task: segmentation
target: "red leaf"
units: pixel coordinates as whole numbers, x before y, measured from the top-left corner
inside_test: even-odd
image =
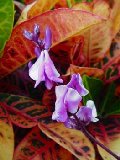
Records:
[[[86,28],[87,28],[95,24],[100,23],[102,19],[99,17],[95,15],[88,12],[78,10],[66,9],[58,9],[56,10],[50,11],[43,14],[32,19],[22,23],[14,28],[11,37],[6,46],[4,51],[4,55],[0,60],[0,73],[1,73],[0,77],[2,77],[10,73],[22,65],[26,63],[35,57],[34,50],[34,44],[28,40],[23,36],[23,31],[26,29],[30,31],[34,30],[33,29],[34,24],[36,23],[40,25],[41,31],[41,37],[43,37],[46,25],[50,27],[52,32],[52,46],[54,46],[67,39],[73,36]]]
[[[14,158],[14,160],[44,160],[58,160],[56,159],[65,160],[75,160],[76,158],[69,152],[63,148],[61,147],[53,141],[45,136],[40,130],[37,126],[36,128],[33,128],[28,134],[21,142],[18,146],[15,151]]]
[[[4,100],[4,104],[10,115],[11,121],[18,126],[24,128],[30,128],[36,125],[37,125],[37,120],[39,119],[43,120],[48,118],[49,120],[51,117],[51,113],[47,107],[41,105],[41,102],[37,101],[34,100],[27,97],[24,97],[16,95],[11,95],[3,93],[1,93],[0,96],[0,101],[3,102]]]

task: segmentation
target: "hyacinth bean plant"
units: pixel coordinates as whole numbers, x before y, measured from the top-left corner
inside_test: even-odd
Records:
[[[116,160],[120,160],[120,0],[15,0],[1,0],[0,3],[0,90],[0,160]]]

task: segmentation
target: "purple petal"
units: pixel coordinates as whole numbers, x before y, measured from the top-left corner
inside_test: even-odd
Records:
[[[34,27],[34,35],[39,36],[40,32],[40,28],[39,25],[35,24]]]
[[[32,40],[33,38],[33,34],[30,32],[26,30],[24,30],[23,34],[28,40]]]
[[[31,61],[28,63],[28,68],[30,69],[32,66],[33,65]]]
[[[75,121],[75,119],[71,117],[70,118],[66,118],[68,119],[64,122],[64,124],[67,128],[71,128],[75,129],[77,127]]]
[[[82,98],[79,93],[75,90],[71,88],[69,88],[65,96],[64,100],[65,106],[66,104],[67,110],[68,112],[73,113],[77,112],[79,104],[82,99]]]
[[[78,118],[85,123],[88,124],[91,122],[92,116],[92,112],[91,108],[89,108],[85,106],[84,106],[80,108],[76,115],[77,115]]]
[[[73,74],[71,79],[69,83],[68,82],[68,87],[70,87],[78,91],[78,93],[82,96],[84,96],[88,94],[90,92],[84,87],[81,76],[79,75],[81,74]]]
[[[57,111],[53,112],[52,119],[53,120],[57,120],[59,122],[65,122],[67,120],[68,116],[68,115],[65,109],[63,110],[61,111],[63,112],[55,112]],[[57,103],[57,105],[58,105],[58,104]]]
[[[53,81],[49,80],[45,74],[45,85],[48,90],[50,90],[53,86]]]
[[[64,103],[64,99],[66,92],[67,94],[68,88],[66,85],[59,85],[61,86],[56,86],[55,89],[56,99],[58,100],[62,100]],[[61,93],[62,93],[62,94],[61,95]]]
[[[51,59],[50,58],[48,53],[47,50],[44,50],[45,54],[45,72],[49,80],[56,82],[63,83],[63,80],[59,78],[60,75],[54,65]]]
[[[33,41],[37,43],[40,33],[40,30],[39,25],[35,24],[34,27],[33,37]]]
[[[40,55],[41,51],[39,47],[37,45],[35,48],[35,53],[37,57],[37,59]]]
[[[45,45],[45,49],[47,50],[51,47],[52,41],[52,36],[51,29],[48,27],[46,27],[45,36],[45,41],[44,39]]]
[[[64,85],[60,85],[62,86],[58,86],[55,88],[56,96],[55,110],[52,116],[53,121],[54,120],[57,120],[59,122],[65,122],[67,120],[68,116],[66,108],[64,102],[64,97],[66,93],[68,88]]]

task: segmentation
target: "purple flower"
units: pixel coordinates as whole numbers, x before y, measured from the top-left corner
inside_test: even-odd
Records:
[[[37,57],[37,59],[35,63],[33,65],[32,62],[30,62],[28,63],[29,71],[29,75],[32,79],[36,81],[35,85],[34,87],[36,88],[40,82],[45,81],[45,86],[46,84],[47,89],[51,89],[55,81],[56,82],[63,83],[63,80],[59,78],[60,75],[56,69],[52,61],[49,56],[48,51],[50,49],[52,42],[52,35],[51,31],[49,27],[46,27],[45,34],[45,38],[43,40],[39,38],[40,34],[40,29],[38,25],[36,23],[34,26],[34,29],[32,33],[28,31],[24,30],[24,36],[28,39],[34,42],[35,42],[36,46],[34,50]]]
[[[73,74],[75,75],[72,75],[71,81],[66,85],[57,86],[55,91],[56,93],[56,97],[55,110],[52,116],[52,119],[55,120],[59,121],[60,122],[65,122],[67,120],[68,116],[68,112],[72,113],[76,113],[78,109],[79,104],[82,99],[82,97],[80,96],[86,95],[88,92],[84,87],[83,83],[81,82],[82,80],[80,76],[80,75],[76,74],[78,75]],[[76,84],[75,82],[76,79]]]
[[[60,85],[62,86],[57,86],[55,90],[56,94],[56,98],[57,98],[55,105],[55,110],[52,116],[53,121],[54,120],[57,120],[59,122],[65,122],[67,120],[68,116],[68,112],[73,113],[77,112],[78,106],[82,98],[81,97],[79,93],[75,90],[66,86],[67,85]]]
[[[54,81],[55,82],[63,83],[63,80],[59,78],[60,75],[56,69],[51,59],[50,58],[47,50],[43,50],[37,60],[29,69],[29,75],[32,79],[36,81],[35,85],[34,87],[36,88],[40,82],[45,81],[45,86],[46,84],[47,89],[51,89],[53,85]]]
[[[84,87],[81,76],[79,75],[81,74],[73,74],[71,80],[68,84],[68,86],[78,91],[78,93],[82,96],[84,96],[88,94],[90,92]]]
[[[51,46],[52,42],[52,36],[51,29],[48,27],[46,27],[45,32],[45,38],[43,39],[38,38],[40,37],[40,27],[36,24],[35,23],[33,32],[30,32],[26,30],[24,30],[23,34],[27,39],[32,41],[37,45],[35,49],[35,52],[38,57],[38,49],[40,51],[45,50],[49,50]]]
[[[90,101],[87,101],[86,106],[82,106],[79,110],[76,115],[77,115],[77,116],[80,120],[81,121],[85,123],[86,125],[90,123],[91,122],[96,122],[100,119],[96,118],[97,117],[97,113],[94,102],[92,100],[88,100]]]

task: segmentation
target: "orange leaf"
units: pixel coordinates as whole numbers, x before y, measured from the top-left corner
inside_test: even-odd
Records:
[[[42,131],[44,133],[50,138],[54,140],[56,142],[63,147],[68,150],[79,159],[82,160],[95,160],[95,153],[94,148],[92,144],[89,140],[82,132],[77,130],[71,129],[66,128],[62,123],[56,123],[52,122],[48,124],[44,122],[45,123],[39,123],[39,127]]]
[[[91,12],[104,17],[105,17],[109,19],[105,22],[101,22],[103,23],[96,25],[98,26],[94,26],[88,30],[83,34],[84,38],[84,43],[85,41],[83,52],[87,60],[87,65],[88,67],[91,63],[95,63],[100,61],[105,56],[106,52],[109,48],[112,40],[112,21],[107,17],[109,17],[110,13],[110,9],[108,4],[107,2],[103,0],[104,1],[98,0],[94,0],[92,4],[92,5],[88,3],[89,4],[83,3],[79,4],[73,7],[79,9],[80,9],[88,11],[92,11]]]
[[[93,2],[91,3],[79,3],[73,6],[72,8],[77,9],[81,9],[82,10],[91,12],[97,15],[102,16],[106,18],[108,18],[110,14],[110,10],[109,5],[106,1],[102,0],[103,1],[99,0],[93,0]]]
[[[113,21],[113,25],[112,29],[113,33],[113,38],[115,36],[120,29],[120,1],[118,0],[114,0],[113,6],[111,12],[111,18]]]
[[[10,73],[16,69],[29,61],[35,57],[34,50],[34,44],[28,40],[23,36],[23,32],[25,28],[26,29],[30,31],[34,30],[33,29],[34,24],[36,23],[40,25],[41,31],[41,37],[43,37],[44,33],[45,27],[48,26],[51,28],[52,34],[52,46],[54,46],[63,41],[73,36],[86,28],[87,28],[95,24],[100,23],[102,19],[99,17],[93,14],[83,11],[68,9],[58,9],[56,10],[47,12],[30,20],[26,21],[15,27],[12,33],[11,37],[6,46],[4,50],[4,55],[0,60],[0,74],[1,72],[0,78]]]
[[[104,71],[101,69],[96,68],[84,67],[79,67],[74,65],[70,65],[69,70],[68,68],[68,73],[73,74],[74,73],[78,73],[82,75],[87,74],[85,75],[92,76],[99,78],[103,78],[104,76]]]
[[[59,1],[57,0],[37,0],[35,4],[29,9],[31,10],[29,10],[27,15],[28,19],[32,18],[42,13],[44,13],[44,12],[49,10],[53,8],[52,7]]]

